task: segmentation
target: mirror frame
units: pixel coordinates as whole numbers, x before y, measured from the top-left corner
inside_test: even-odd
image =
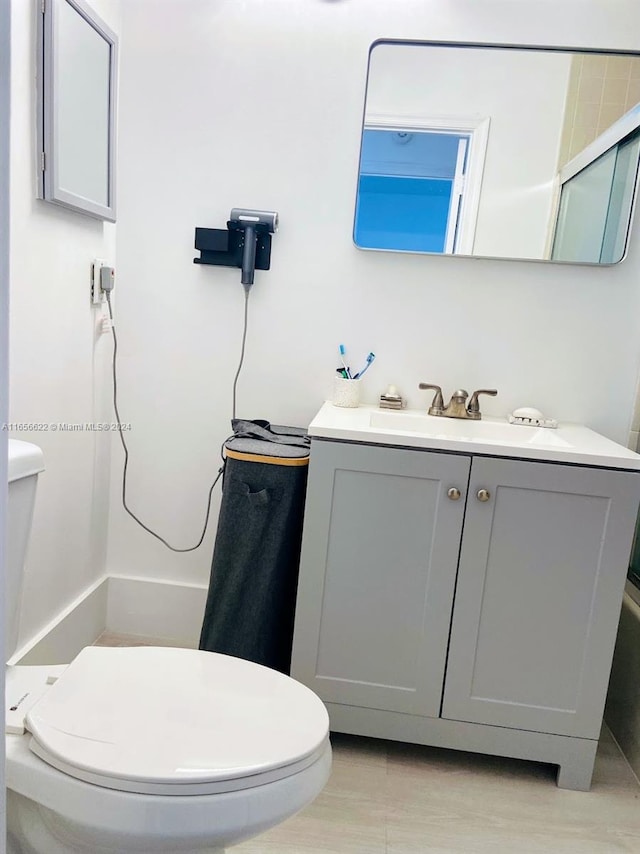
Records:
[[[116,164],[116,113],[118,58],[118,37],[84,0],[37,0],[38,11],[37,71],[38,189],[38,198],[93,217],[112,222],[116,222],[115,190]],[[65,189],[60,185],[59,168],[59,150],[55,143],[58,119],[58,83],[55,72],[56,58],[59,48],[56,37],[56,21],[62,4],[68,5],[82,18],[86,25],[96,31],[109,46],[108,140],[107,187],[108,204]]]
[[[365,80],[357,174],[356,178],[353,223],[351,233],[352,245],[361,252],[389,252],[393,254],[410,254],[428,257],[458,258],[474,260],[524,261],[534,263],[595,267],[604,268],[614,266],[626,260],[637,207],[640,205],[640,162],[637,168],[630,213],[628,221],[623,254],[618,261],[598,263],[579,261],[567,261],[548,258],[539,258],[430,252],[417,250],[391,249],[361,246],[356,241],[355,234],[364,134],[367,127],[367,107],[371,69],[371,55],[375,48],[381,45],[423,47],[443,47],[463,49],[507,49],[535,52],[586,54],[612,56],[634,56],[640,58],[640,50],[578,47],[574,46],[461,41],[406,39],[381,37],[371,43],[367,53],[367,66]],[[373,114],[374,124],[385,125],[384,116]],[[409,117],[417,126],[416,117]]]

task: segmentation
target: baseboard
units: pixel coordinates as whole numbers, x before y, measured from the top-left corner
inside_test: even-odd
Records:
[[[21,646],[9,660],[8,664],[32,665],[55,664],[65,664],[72,660],[82,648],[93,643],[104,630],[107,610],[109,578],[103,577],[87,589],[53,619],[35,636]]]
[[[105,576],[86,590],[54,618],[35,636],[21,646],[7,664],[33,665],[69,663],[84,646],[91,645],[104,631],[159,639],[169,645],[197,648],[207,593],[206,586],[180,584],[170,581],[119,576]]]
[[[182,646],[197,648],[202,624],[207,592],[207,586],[181,584],[171,581],[115,576],[109,576],[106,626],[107,632],[156,638]]]

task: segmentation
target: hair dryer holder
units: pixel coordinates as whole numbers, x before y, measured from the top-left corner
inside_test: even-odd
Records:
[[[195,249],[200,251],[200,258],[194,258],[194,263],[242,268],[245,239],[245,232],[246,224],[231,219],[227,224],[227,229],[195,228]],[[256,236],[255,269],[264,270],[270,270],[271,242],[271,234],[267,225],[257,223],[253,226]]]

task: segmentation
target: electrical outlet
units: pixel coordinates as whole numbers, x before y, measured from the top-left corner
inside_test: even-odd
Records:
[[[93,305],[100,305],[106,301],[105,295],[101,288],[100,269],[107,264],[103,259],[96,259],[93,260],[91,270],[91,301]]]

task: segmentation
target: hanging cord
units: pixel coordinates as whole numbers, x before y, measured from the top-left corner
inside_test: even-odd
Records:
[[[129,451],[121,427],[122,423],[119,412],[117,400],[117,372],[116,368],[118,346],[109,291],[105,291],[111,324],[111,329],[114,342],[112,364],[113,390],[113,406],[117,421],[120,440],[124,451],[124,459],[121,500],[125,511],[146,531],[174,552],[183,553],[194,551],[200,547],[204,539],[209,521],[213,491],[223,472],[225,464],[224,447],[226,440],[221,445],[220,453],[222,464],[214,481],[210,487],[205,518],[202,533],[196,545],[186,548],[177,548],[171,545],[162,537],[141,521],[129,507],[126,500],[126,488],[129,457]],[[235,420],[236,400],[236,385],[243,364],[247,329],[248,305],[248,289],[245,294],[244,327],[240,362],[235,377],[233,387],[233,416]]]
[[[245,352],[245,347],[247,334],[248,318],[248,302],[250,289],[245,286],[244,322],[243,331],[240,360],[233,383],[232,419],[236,420],[236,395],[237,383],[243,364]]]

